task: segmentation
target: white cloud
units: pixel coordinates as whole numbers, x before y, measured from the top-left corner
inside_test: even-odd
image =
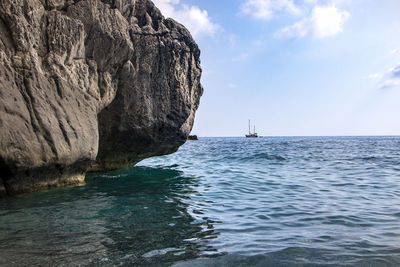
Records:
[[[180,4],[180,0],[153,0],[154,4],[161,10],[162,14],[166,17],[170,17],[185,25],[194,37],[198,38],[202,36],[213,36],[217,32],[220,27],[216,24],[212,22],[206,10],[203,10],[196,6],[191,6],[183,4]]]
[[[395,48],[397,49],[393,49],[390,53],[392,55],[400,53],[400,48]]]
[[[240,12],[241,14],[250,16],[256,19],[268,20],[273,18],[274,14],[279,11],[284,11],[296,15],[301,14],[301,9],[291,0],[247,0],[240,8]]]
[[[305,0],[303,1],[307,4],[312,4],[329,5],[327,4],[336,5],[341,5],[350,4],[350,3],[355,0]]]
[[[400,87],[400,78],[391,78],[393,79],[389,79],[385,81],[384,81],[381,87],[383,89],[391,88],[396,87]]]
[[[367,79],[374,80],[382,78],[383,74],[381,73],[373,73],[375,74],[371,74],[366,77]]]
[[[383,82],[381,86],[383,89],[395,87],[400,87],[400,64],[399,62],[396,66],[388,70],[387,77]]]
[[[379,88],[384,89],[395,87],[399,87],[400,89],[400,61],[395,67],[391,68],[385,72],[371,74],[365,77],[365,79],[373,80],[377,80],[380,79],[379,86]]]
[[[400,78],[400,64],[399,62],[396,66],[390,69],[389,68],[389,72],[393,77],[397,77]]]
[[[293,25],[283,28],[280,32],[281,35],[292,37],[299,37],[312,36],[316,38],[322,38],[332,36],[337,34],[343,31],[343,26],[346,21],[350,15],[347,11],[341,10],[333,6],[318,6],[318,5],[313,8],[311,16],[293,24]]]

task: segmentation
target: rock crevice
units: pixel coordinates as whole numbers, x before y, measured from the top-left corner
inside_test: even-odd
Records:
[[[201,84],[200,50],[187,30],[180,24],[171,19],[165,19],[151,1],[147,0],[3,0],[0,4],[0,182],[0,195],[13,194],[80,182],[88,170],[108,170],[133,165],[147,157],[171,153],[184,143],[191,130],[194,118],[203,90]]]

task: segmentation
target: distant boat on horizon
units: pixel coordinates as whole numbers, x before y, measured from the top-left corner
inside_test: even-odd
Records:
[[[255,130],[255,124],[254,126],[254,130],[252,134],[251,131],[250,118],[249,120],[249,134],[246,134],[245,137],[248,138],[257,138],[258,136],[258,135]]]

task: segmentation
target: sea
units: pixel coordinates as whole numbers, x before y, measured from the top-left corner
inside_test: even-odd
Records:
[[[189,141],[174,154],[146,159],[134,167],[106,173],[92,173],[88,175],[85,184],[11,197],[0,201],[0,266],[260,266],[400,266],[400,136],[380,137],[321,137],[201,138],[197,141]]]

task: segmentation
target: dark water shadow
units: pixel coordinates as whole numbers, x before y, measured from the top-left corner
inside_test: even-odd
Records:
[[[136,167],[107,173],[96,173],[88,175],[85,186],[64,188],[12,198],[0,203],[0,265],[62,265],[158,265],[168,265],[176,261],[197,258],[201,253],[213,251],[207,244],[207,240],[216,236],[212,220],[199,220],[188,212],[188,208],[191,204],[191,195],[195,193],[199,181],[194,177],[185,177],[181,171],[170,169]]]

